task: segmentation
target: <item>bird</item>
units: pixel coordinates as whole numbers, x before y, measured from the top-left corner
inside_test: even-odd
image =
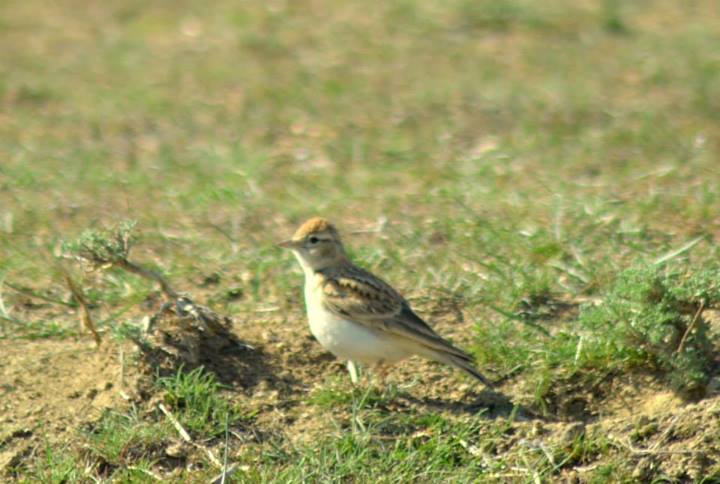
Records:
[[[291,250],[304,271],[304,296],[310,331],[321,345],[338,358],[346,361],[352,383],[356,384],[358,380],[356,363],[378,366],[382,370],[403,359],[416,355],[458,368],[489,387],[493,387],[493,383],[476,369],[471,356],[441,337],[420,317],[415,313],[405,298],[384,280],[352,263],[347,254],[338,231],[334,225],[323,217],[313,217],[301,225],[290,239],[279,243],[280,247]]]

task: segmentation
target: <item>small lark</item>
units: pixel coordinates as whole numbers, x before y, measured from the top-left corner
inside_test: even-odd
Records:
[[[470,356],[443,339],[411,309],[407,301],[387,283],[370,273],[356,266],[348,259],[336,228],[323,218],[312,218],[303,224],[290,240],[280,243],[281,247],[291,249],[305,272],[305,299],[310,329],[322,346],[341,359],[347,360],[348,368],[353,383],[357,383],[357,371],[354,362],[378,365],[389,365],[412,355],[417,355],[459,368],[488,386],[493,386],[484,376],[475,369]]]

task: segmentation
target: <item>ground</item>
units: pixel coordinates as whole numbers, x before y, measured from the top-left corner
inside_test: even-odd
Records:
[[[224,471],[237,482],[291,481],[714,482],[720,479],[720,249],[720,58],[720,14],[716,2],[517,0],[403,1],[369,7],[366,2],[137,2],[6,0],[0,7],[0,292],[0,474],[4,480],[58,482],[208,482]],[[359,386],[351,386],[343,364],[324,352],[307,330],[302,298],[302,274],[294,259],[274,245],[315,214],[337,223],[354,261],[392,282],[434,329],[474,355],[479,369],[499,384],[493,392],[450,368],[416,359],[400,363],[383,383],[370,368]],[[153,281],[123,269],[119,259],[85,272],[73,240],[106,240],[129,220],[135,221],[129,260],[165,277],[174,289],[218,316],[215,327],[202,327]],[[67,285],[65,273],[81,288],[101,340],[98,347],[81,318],[80,298]]]
[[[485,476],[497,480],[520,480],[540,469],[566,481],[584,481],[601,475],[604,468],[611,479],[613,462],[620,460],[627,466],[628,478],[643,480],[662,475],[678,481],[701,480],[716,463],[719,453],[720,392],[715,391],[699,402],[688,402],[649,376],[632,376],[613,383],[608,395],[596,400],[591,393],[572,388],[567,408],[580,401],[584,403],[581,416],[570,411],[541,416],[532,411],[532,397],[516,391],[512,384],[500,387],[510,401],[444,368],[419,361],[405,362],[391,374],[397,388],[390,396],[371,388],[352,389],[342,366],[321,350],[298,323],[268,330],[266,321],[246,323],[234,330],[255,345],[254,349],[236,350],[245,356],[241,368],[253,376],[245,379],[226,367],[232,365],[230,354],[204,357],[203,365],[216,370],[220,376],[234,375],[223,391],[226,398],[254,415],[231,426],[232,436],[229,445],[231,462],[245,462],[236,476],[242,481],[270,478],[262,471],[251,471],[257,446],[266,452],[278,443],[289,448],[308,446],[327,439],[341,439],[349,432],[364,433],[354,426],[376,424],[372,437],[390,441],[400,435],[419,441],[436,437],[435,432],[444,432],[458,450],[492,468],[506,459],[523,457],[522,464],[505,466]],[[150,421],[156,419],[157,392],[149,391],[137,371],[137,349],[126,343],[110,342],[97,349],[89,337],[77,340],[4,342],[3,381],[8,382],[3,407],[2,464],[6,470],[26,466],[26,459],[40,459],[50,446],[89,446],[78,441],[79,429],[92,429],[110,409],[126,412],[140,407]],[[161,439],[149,472],[184,481],[194,474],[182,472],[193,463],[207,466],[205,472],[220,473],[201,451],[174,434]],[[223,438],[199,440],[217,459],[226,450]],[[86,466],[101,475],[105,463],[102,453],[90,452]],[[428,417],[447,419],[448,427],[437,428],[422,421]],[[125,445],[142,447],[143,441],[129,439]],[[446,334],[453,334],[451,325],[440,325]],[[131,464],[134,458],[123,457],[120,463]],[[311,468],[303,470],[305,477],[313,476]],[[533,460],[548,462],[533,467]],[[464,427],[474,421],[471,433]],[[58,481],[58,475],[42,474]],[[463,427],[456,435],[455,424]]]

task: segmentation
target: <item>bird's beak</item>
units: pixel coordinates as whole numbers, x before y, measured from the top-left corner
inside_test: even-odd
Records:
[[[278,243],[277,245],[282,248],[289,249],[294,249],[299,247],[301,242],[290,239],[292,240],[288,240]]]

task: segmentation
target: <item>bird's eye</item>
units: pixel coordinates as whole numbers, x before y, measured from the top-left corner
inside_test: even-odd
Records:
[[[315,244],[319,242],[319,238],[315,237],[316,236],[312,236],[309,238],[309,242],[312,244]]]

